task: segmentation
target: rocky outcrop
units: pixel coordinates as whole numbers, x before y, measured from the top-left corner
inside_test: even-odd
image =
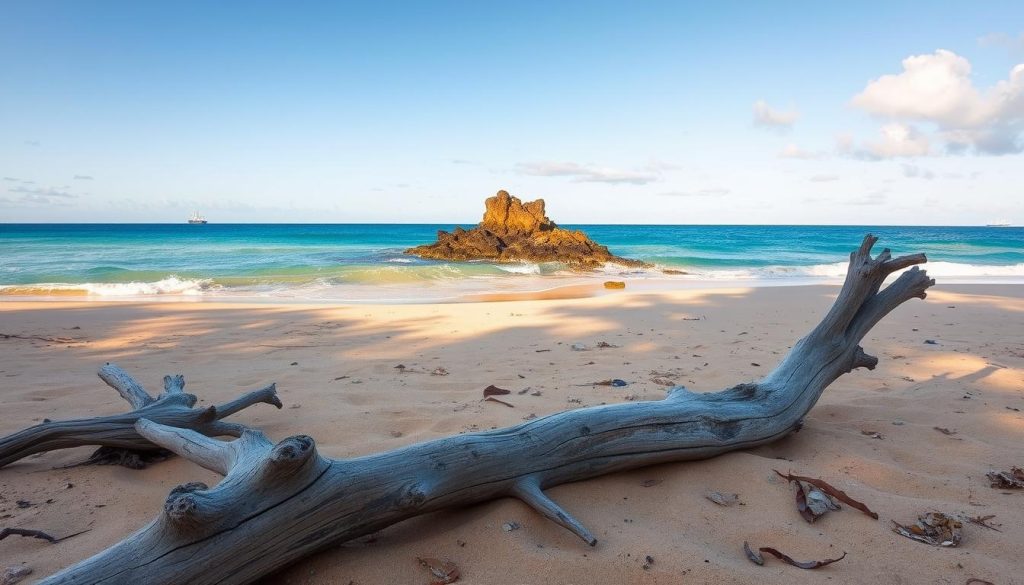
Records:
[[[486,200],[483,221],[474,228],[468,230],[458,227],[452,232],[438,231],[437,242],[408,249],[406,253],[429,259],[462,261],[473,260],[488,260],[496,262],[563,262],[576,269],[592,269],[609,262],[632,267],[649,266],[641,261],[614,256],[605,246],[593,242],[582,232],[560,228],[545,215],[545,202],[541,199],[525,203],[503,190]]]

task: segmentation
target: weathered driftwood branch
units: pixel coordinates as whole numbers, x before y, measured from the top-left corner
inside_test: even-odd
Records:
[[[795,430],[830,382],[856,367],[873,368],[877,361],[857,345],[877,321],[909,298],[922,297],[933,281],[915,266],[879,293],[883,281],[891,272],[925,261],[923,254],[890,260],[888,250],[873,259],[868,255],[875,238],[869,236],[851,258],[848,276],[833,309],[809,335],[798,342],[778,367],[760,382],[741,384],[717,393],[695,394],[677,386],[664,400],[599,406],[554,414],[510,428],[449,437],[350,460],[332,460],[317,454],[312,438],[299,435],[274,445],[259,431],[245,430],[237,441],[220,442],[193,431],[140,420],[136,429],[148,439],[226,477],[216,486],[188,483],[172,490],[160,515],[146,527],[103,552],[42,581],[46,583],[245,584],[324,547],[382,529],[407,518],[451,506],[460,506],[504,496],[515,496],[593,545],[595,536],[542,492],[550,486],[651,464],[704,458],[773,441]]]
[[[222,421],[226,417],[256,403],[267,403],[282,408],[274,384],[249,393],[223,405],[204,408],[193,408],[197,400],[196,396],[184,392],[185,381],[182,375],[164,376],[164,392],[155,399],[135,380],[118,366],[108,363],[99,369],[98,376],[118,392],[133,408],[131,412],[115,415],[82,419],[42,423],[0,439],[0,468],[35,453],[78,446],[91,445],[137,450],[153,450],[161,448],[141,436],[135,429],[135,424],[140,418],[176,427],[195,429],[209,436],[240,436],[243,426]]]

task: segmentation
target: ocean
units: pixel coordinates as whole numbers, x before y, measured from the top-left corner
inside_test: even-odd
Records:
[[[472,293],[543,290],[565,285],[614,279],[672,287],[723,285],[763,286],[841,282],[849,254],[869,232],[881,237],[876,249],[891,248],[894,255],[921,252],[928,254],[927,271],[943,282],[985,282],[1024,283],[1024,228],[875,226],[715,226],[581,225],[563,227],[580,229],[618,255],[648,261],[658,268],[639,270],[610,266],[591,274],[575,273],[558,264],[495,264],[484,262],[456,263],[423,260],[402,254],[407,247],[434,241],[438,229],[450,230],[454,225],[394,224],[0,224],[0,300],[46,297],[96,299],[160,299],[164,300],[251,299],[356,302],[404,302],[453,300]],[[687,275],[664,275],[662,268],[686,271]]]

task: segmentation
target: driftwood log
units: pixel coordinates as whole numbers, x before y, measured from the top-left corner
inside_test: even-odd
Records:
[[[226,477],[214,487],[192,482],[173,488],[156,520],[109,549],[43,580],[43,584],[244,584],[325,547],[365,535],[414,516],[445,508],[509,496],[519,498],[544,516],[570,530],[592,546],[597,541],[592,533],[543,493],[547,487],[652,464],[705,458],[774,441],[799,428],[804,417],[830,382],[857,367],[873,368],[878,362],[857,344],[879,320],[909,298],[923,297],[934,281],[914,266],[882,291],[883,280],[891,273],[927,261],[922,254],[892,259],[887,249],[873,259],[869,252],[876,239],[870,235],[852,256],[846,280],[833,307],[817,327],[795,345],[779,366],[760,382],[741,384],[717,393],[692,393],[681,387],[673,388],[664,400],[597,406],[554,414],[505,429],[442,438],[383,453],[338,461],[319,455],[310,436],[292,436],[275,445],[257,430],[245,430],[239,439],[224,443],[193,431],[141,419],[135,426],[143,437]]]
[[[244,426],[220,420],[256,403],[266,403],[282,408],[274,383],[249,393],[223,405],[204,408],[193,408],[197,400],[197,396],[184,392],[185,381],[182,375],[164,376],[164,392],[155,399],[135,380],[120,367],[107,363],[97,372],[100,378],[119,393],[134,408],[130,412],[108,416],[42,423],[0,439],[0,468],[35,453],[73,447],[91,445],[136,451],[153,451],[161,448],[138,433],[135,427],[136,421],[143,419],[175,427],[193,429],[209,436],[241,436]]]

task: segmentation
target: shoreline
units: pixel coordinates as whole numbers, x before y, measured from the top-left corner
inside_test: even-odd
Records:
[[[83,290],[63,290],[54,294],[8,294],[0,286],[0,305],[8,303],[51,303],[72,302],[95,303],[196,303],[274,305],[419,305],[537,300],[577,299],[627,293],[646,293],[741,288],[771,288],[837,286],[842,284],[842,278],[795,277],[791,278],[714,279],[691,275],[668,278],[660,277],[632,277],[608,273],[576,277],[566,276],[525,277],[517,282],[495,282],[495,284],[513,284],[521,286],[494,286],[471,290],[460,290],[459,284],[445,285],[446,290],[426,289],[433,293],[449,293],[436,295],[426,294],[424,287],[376,285],[347,285],[344,290],[361,292],[361,297],[304,296],[280,291],[276,294],[232,293],[219,289],[197,293],[169,293],[110,295],[90,294]],[[1024,286],[1024,277],[955,278],[938,277],[944,285],[969,286]],[[626,282],[626,289],[605,289],[605,281]],[[4,285],[19,290],[32,290],[34,286]],[[557,284],[545,281],[559,279]]]

